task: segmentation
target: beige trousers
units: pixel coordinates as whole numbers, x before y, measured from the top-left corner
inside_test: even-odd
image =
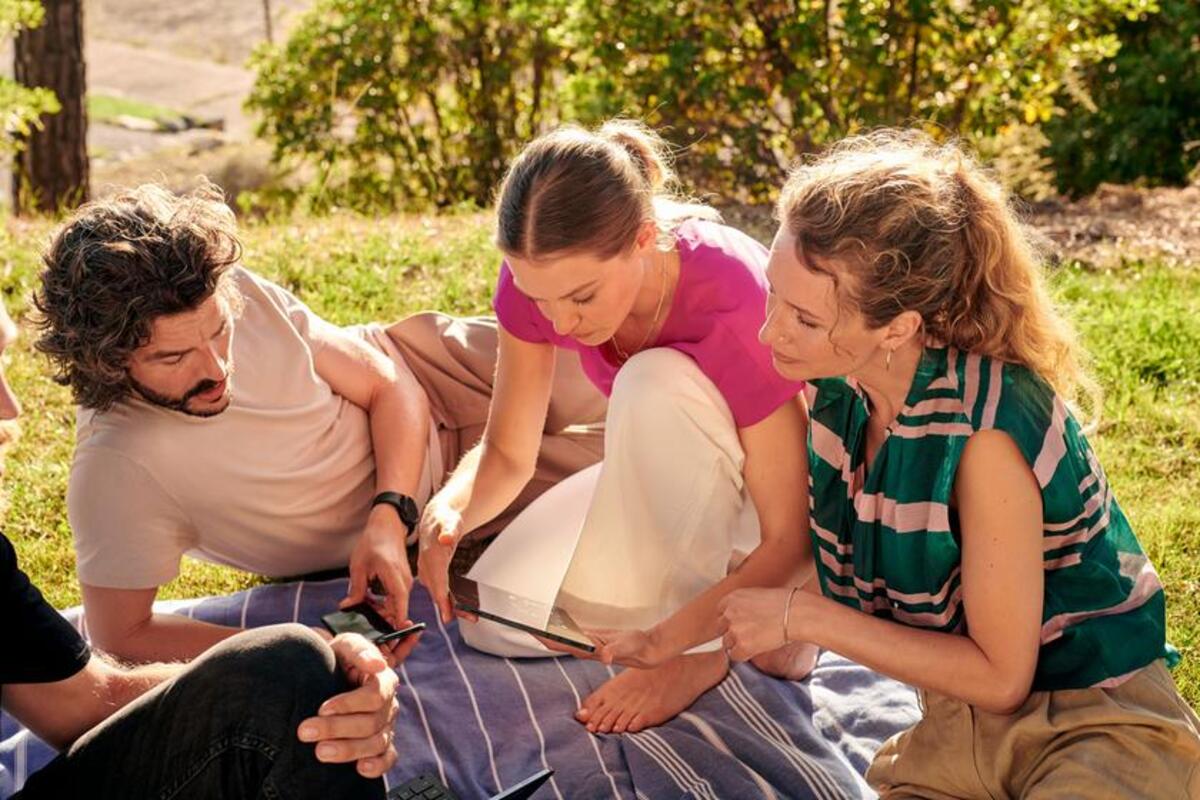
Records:
[[[406,318],[388,327],[368,326],[367,334],[387,351],[397,350],[429,397],[436,441],[428,459],[432,472],[429,481],[436,492],[461,457],[480,440],[487,418],[496,366],[498,331],[494,317],[459,318],[429,311]],[[575,353],[559,352],[548,414],[534,477],[512,504],[496,518],[472,534],[483,537],[503,529],[529,502],[566,477],[599,461],[603,455],[603,422],[608,402],[585,375]]]
[[[963,798],[1050,800],[1179,800],[1200,798],[1200,720],[1181,698],[1162,660],[1147,666],[1116,687],[1034,692],[1014,714],[1000,715],[980,711],[960,701],[932,692],[920,692],[924,717],[918,724],[884,743],[865,778],[884,800],[943,800]]]
[[[646,628],[656,623],[723,578],[736,560],[759,544],[758,518],[742,482],[744,455],[734,420],[722,395],[689,356],[662,347],[635,355],[617,374],[606,419],[604,461],[552,487],[516,517],[476,563],[469,575],[474,579],[541,602],[562,604],[583,627]],[[462,625],[463,639],[479,650],[505,656],[536,656],[552,654],[527,634],[484,620]],[[718,640],[697,649],[715,649]]]

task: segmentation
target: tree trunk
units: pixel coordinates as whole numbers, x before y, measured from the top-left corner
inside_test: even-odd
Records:
[[[26,86],[48,88],[56,94],[61,108],[57,114],[42,116],[42,129],[32,131],[15,159],[12,186],[14,212],[19,214],[31,210],[53,213],[86,201],[89,193],[89,165],[86,146],[85,67],[83,55],[82,0],[44,0],[45,18],[40,28],[19,31],[14,45],[14,75],[17,82]]]
[[[272,17],[270,5],[270,0],[262,0],[266,42],[273,45],[273,30]]]

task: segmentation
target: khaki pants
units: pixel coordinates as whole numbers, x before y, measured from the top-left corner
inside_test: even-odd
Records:
[[[480,440],[487,420],[496,366],[498,339],[497,321],[488,317],[460,318],[433,312],[415,314],[386,328],[367,326],[366,334],[386,351],[397,350],[429,397],[437,446],[430,448],[431,490],[438,490],[462,456]],[[549,411],[534,477],[508,509],[472,534],[483,538],[504,528],[529,502],[566,477],[598,462],[603,456],[603,424],[607,402],[583,372],[576,353],[561,351],[557,360]]]
[[[647,628],[669,615],[725,576],[733,562],[759,544],[758,518],[741,478],[744,456],[735,422],[724,398],[689,356],[663,347],[634,355],[617,375],[605,423],[605,460],[553,487],[521,513],[476,562],[469,576],[483,583],[541,602],[562,604],[583,627]],[[528,634],[484,620],[460,625],[464,640],[478,650],[508,657],[553,655]],[[696,650],[719,648],[718,639]]]
[[[989,714],[941,694],[920,692],[924,717],[917,725],[885,742],[868,771],[867,780],[885,799],[1005,798],[1102,800],[1200,798],[1200,720],[1181,698],[1162,660],[1147,666],[1116,687],[1036,692],[1012,715]]]

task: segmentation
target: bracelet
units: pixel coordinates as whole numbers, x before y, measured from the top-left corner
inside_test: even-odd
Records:
[[[799,590],[799,586],[793,586],[790,591],[785,606],[783,617],[783,640],[784,644],[790,643],[788,632],[789,626],[790,610],[795,593]]]

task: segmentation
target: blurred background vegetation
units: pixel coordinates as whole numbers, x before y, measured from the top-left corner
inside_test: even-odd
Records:
[[[420,0],[398,4],[367,0],[319,0],[296,24],[286,42],[260,47],[251,59],[257,77],[248,102],[278,164],[312,179],[275,198],[359,208],[486,205],[508,158],[530,137],[559,121],[595,122],[614,115],[632,116],[660,128],[687,153],[680,164],[689,186],[735,201],[769,201],[787,164],[849,133],[877,125],[919,125],[940,136],[961,136],[991,160],[1010,186],[1029,199],[1087,194],[1102,182],[1185,183],[1200,160],[1200,7],[1194,0],[1047,0],[1038,3],[953,0],[646,0],[615,2],[572,0]]]

